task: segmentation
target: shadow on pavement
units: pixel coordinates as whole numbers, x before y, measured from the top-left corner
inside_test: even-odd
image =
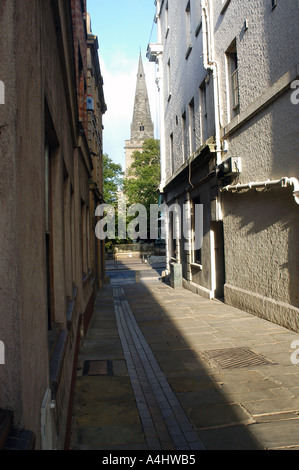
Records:
[[[210,351],[233,351],[238,346],[253,346],[255,337],[269,353],[273,348],[272,343],[263,345],[263,340],[269,340],[268,330],[280,336],[281,328],[253,316],[234,309],[219,302],[205,299],[184,289],[173,289],[160,280],[163,264],[149,267],[139,262],[129,261],[108,266],[107,274],[110,278],[110,285],[106,285],[97,297],[94,315],[80,354],[81,365],[87,360],[93,359],[111,362],[112,374],[84,377],[78,377],[76,405],[74,410],[75,438],[80,449],[130,450],[151,449],[146,442],[133,391],[132,383],[124,356],[115,315],[114,290],[121,288],[125,299],[144,337],[169,384],[186,413],[199,439],[206,450],[257,450],[287,446],[297,448],[298,418],[291,410],[298,405],[298,401],[279,401],[279,395],[286,396],[287,389],[282,387],[272,371],[275,366],[273,360],[245,365],[223,368],[208,356]],[[294,333],[285,333],[286,341],[299,336]],[[277,403],[282,407],[277,412],[273,412]],[[247,403],[251,406],[254,412],[247,411]],[[136,270],[140,275],[136,283]],[[282,370],[284,366],[280,364],[277,370]],[[267,443],[267,432],[271,436]],[[295,381],[299,377],[291,376]],[[261,324],[265,334],[260,329]]]
[[[252,421],[244,409],[233,400],[228,398],[208,371],[207,364],[194,349],[196,338],[205,334],[205,327],[191,315],[185,297],[180,298],[180,293],[163,284],[155,287],[144,284],[137,286],[123,286],[126,299],[145,338],[161,368],[169,384],[179,400],[204,447],[208,450],[258,450],[263,448],[247,427]],[[189,341],[183,331],[189,327],[193,332],[193,342]],[[159,296],[162,292],[165,297],[162,306],[155,297],[155,291],[159,291]],[[199,297],[196,308],[200,314],[201,301]],[[214,349],[215,345],[207,344],[207,350]],[[203,306],[206,300],[202,300]],[[163,307],[168,304],[168,308]]]

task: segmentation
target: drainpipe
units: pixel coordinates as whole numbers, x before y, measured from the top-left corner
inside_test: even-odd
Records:
[[[219,67],[218,63],[214,59],[214,49],[213,36],[211,30],[211,16],[209,12],[210,8],[207,1],[203,1],[202,6],[202,19],[203,41],[203,52],[204,66],[207,70],[211,70],[213,77],[214,99],[215,123],[215,134],[216,144],[217,166],[222,162],[221,155],[222,150],[221,147],[220,131],[221,127],[221,113],[220,96],[219,73]]]
[[[216,155],[216,166],[220,165],[222,161],[222,151],[220,134],[221,126],[221,116],[220,93],[219,70],[219,65],[214,59],[214,46],[212,30],[211,11],[211,0],[203,0],[202,5],[202,20],[203,42],[203,54],[204,66],[206,70],[212,70],[213,81],[215,124]],[[214,298],[216,289],[216,271],[215,248],[215,232],[210,228],[210,252],[211,264],[210,268],[211,270],[211,283],[210,298]]]
[[[293,187],[293,196],[295,201],[299,206],[299,182],[297,178],[293,177],[283,177],[278,180],[268,180],[260,182],[251,182],[243,184],[229,185],[226,186],[221,189],[221,192],[229,192],[250,189],[265,188],[269,188],[275,186],[280,186],[281,188],[285,188],[291,186]]]
[[[164,89],[163,66],[163,52],[157,56],[156,67],[157,65],[157,72],[156,83],[158,88],[159,98],[159,116],[160,124],[159,122],[160,132],[160,147],[161,169],[161,173],[160,190],[162,193],[165,184],[166,178],[166,166],[165,143],[164,104]],[[160,16],[161,4],[159,0],[157,0],[156,5],[157,31],[157,43],[162,45],[162,29]]]
[[[163,66],[163,52],[158,54],[156,60],[156,68],[157,72],[156,77],[156,84],[158,89],[159,99],[159,112],[160,144],[160,160],[161,176],[159,190],[161,194],[163,194],[166,180],[166,156],[165,133],[164,104],[164,89]],[[169,274],[170,270],[169,241],[169,221],[167,207],[167,201],[164,199],[164,212],[165,216],[164,223],[164,228],[166,247],[166,274]],[[161,1],[157,0],[156,5],[157,38],[157,43],[162,45],[162,28],[160,16],[161,6]]]

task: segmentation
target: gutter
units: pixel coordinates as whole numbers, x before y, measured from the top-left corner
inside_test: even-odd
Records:
[[[297,178],[293,177],[283,177],[278,180],[268,180],[260,182],[251,182],[244,184],[228,185],[224,187],[219,191],[224,192],[230,192],[250,189],[267,188],[278,186],[278,187],[285,188],[292,186],[293,188],[293,196],[295,201],[299,206],[299,182]]]

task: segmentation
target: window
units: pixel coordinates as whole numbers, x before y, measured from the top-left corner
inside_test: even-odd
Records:
[[[191,202],[191,259],[191,263],[196,264],[201,266],[202,262],[201,244],[202,236],[202,214],[200,202],[200,198],[196,196]]]
[[[196,1],[193,7],[193,14],[192,16],[194,17],[196,26],[194,33],[195,37],[199,37],[198,36],[202,28],[202,2],[199,0],[197,1]]]
[[[187,3],[185,10],[185,19],[186,39],[186,59],[187,59],[191,51],[192,46],[191,45],[191,11],[190,0]]]
[[[76,262],[75,245],[76,236],[75,221],[75,199],[73,187],[71,185],[71,194],[70,209],[71,229],[71,249],[72,269],[72,279],[75,279],[76,274],[75,273]]]
[[[51,222],[51,178],[50,155],[50,146],[47,140],[45,142],[44,156],[45,158],[45,234],[46,256],[46,265],[47,287],[47,303],[48,325],[48,329],[50,330],[54,320],[53,305],[53,300],[52,296],[53,292],[53,279],[52,275],[53,269],[53,247],[52,243]]]
[[[167,1],[165,9],[165,28],[166,32],[165,34],[165,38],[167,38],[169,32],[168,15],[168,1]]]
[[[195,149],[195,123],[194,104],[194,100],[193,98],[189,104],[189,138],[190,152],[190,156],[194,153]]]
[[[180,260],[180,243],[181,235],[180,231],[181,223],[181,211],[179,206],[177,201],[168,207],[169,221],[169,248],[170,258],[179,262]]]
[[[170,147],[170,154],[169,152],[170,157],[170,161],[171,173],[175,172],[174,171],[174,162],[173,145],[173,132],[170,136],[170,143],[169,141]]]
[[[169,225],[170,231],[170,241],[169,239],[170,247],[169,245],[170,251],[170,258],[172,259],[176,259],[177,254],[176,245],[175,226],[175,216],[171,210],[170,215]]]
[[[170,57],[167,63],[167,86],[168,98],[168,102],[171,97],[171,85],[170,78],[171,68]]]
[[[87,226],[86,222],[87,218],[87,213],[86,206],[85,202],[81,200],[81,250],[82,275],[83,279],[87,274],[87,232],[86,230]]]
[[[183,162],[185,162],[187,158],[187,150],[186,133],[186,113],[184,112],[182,116],[182,146]]]
[[[200,129],[201,141],[201,145],[207,140],[208,136],[208,128],[207,121],[208,123],[207,106],[207,84],[205,79],[201,84],[200,89]]]
[[[86,256],[87,268],[87,272],[90,273],[91,269],[91,252],[90,233],[90,211],[88,206],[86,209],[86,249],[87,251]]]
[[[238,62],[236,46],[236,42],[235,40],[226,52],[227,62],[228,89],[229,106],[230,114],[230,119],[236,116],[239,112],[239,89],[238,66]]]
[[[50,147],[48,142],[46,139],[45,144],[45,232],[49,234],[50,218]]]
[[[64,246],[65,278],[66,292],[67,296],[71,297],[72,293],[72,278],[73,274],[72,263],[72,246],[71,223],[71,190],[70,179],[65,168],[64,175]]]
[[[222,5],[221,14],[223,15],[225,12],[231,0],[222,0]]]
[[[43,151],[44,167],[44,228],[45,244],[44,259],[46,279],[46,291],[47,295],[46,304],[49,335],[49,340],[51,343],[51,334],[55,329],[56,316],[57,314],[54,307],[55,288],[54,281],[54,265],[55,261],[54,240],[56,233],[56,226],[55,213],[56,207],[54,203],[55,195],[55,184],[57,173],[57,151],[59,147],[59,142],[49,108],[45,99],[45,138]]]
[[[78,45],[78,92],[79,112],[79,117],[81,121],[83,121],[84,107],[85,94],[86,90],[86,86],[84,74],[84,67],[80,48]]]

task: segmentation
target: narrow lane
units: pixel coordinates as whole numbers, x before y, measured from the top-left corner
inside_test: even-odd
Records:
[[[121,287],[114,287],[114,304],[119,333],[131,381],[149,449],[158,450],[204,450],[203,445],[198,439],[183,409],[168,383],[142,333],[139,328]]]

